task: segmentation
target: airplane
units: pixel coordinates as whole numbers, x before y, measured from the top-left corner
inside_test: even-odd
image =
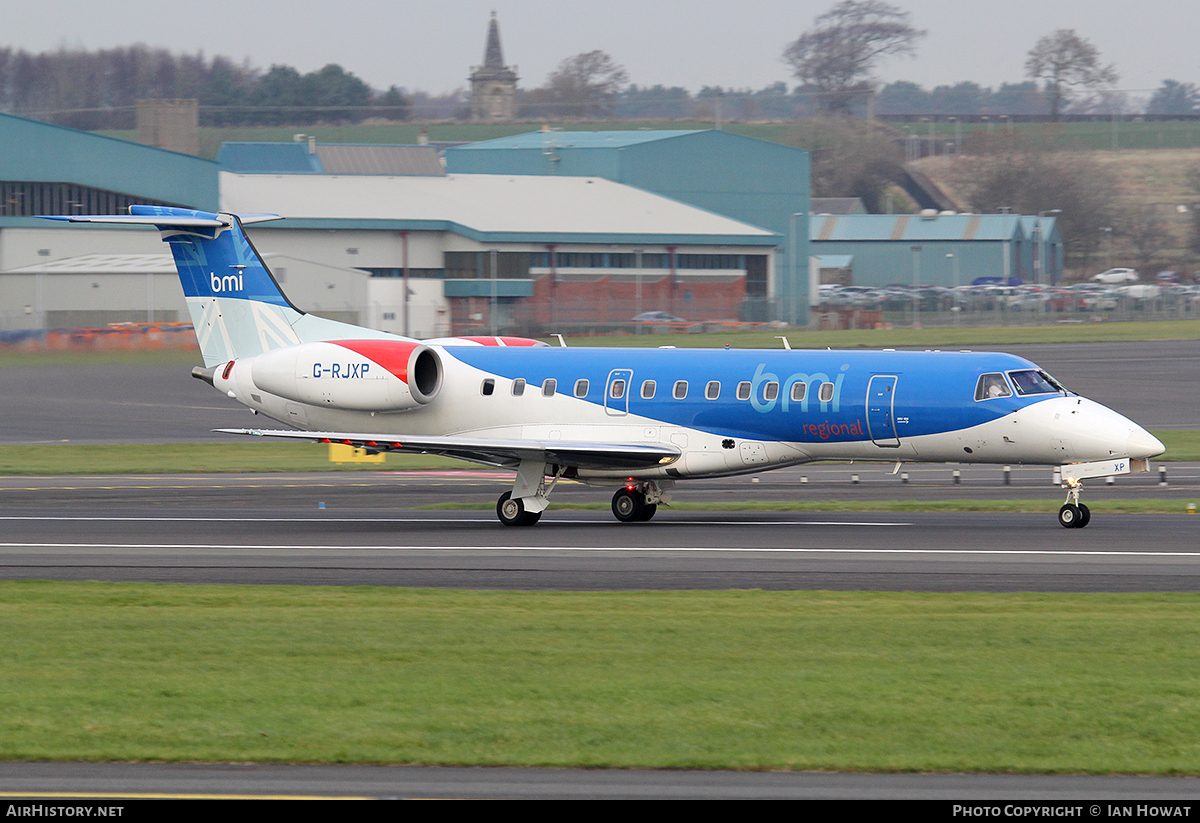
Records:
[[[378,452],[438,454],[517,471],[513,486],[496,501],[497,518],[507,527],[533,526],[549,506],[552,490],[563,478],[617,487],[611,502],[614,516],[623,523],[649,521],[672,497],[678,480],[731,476],[817,461],[914,462],[1025,464],[1058,466],[1068,495],[1057,517],[1064,528],[1086,528],[1092,513],[1079,499],[1083,479],[1146,471],[1165,446],[1141,426],[1100,404],[1071,392],[1033,362],[1010,354],[986,352],[845,351],[794,349],[767,350],[659,348],[567,348],[525,338],[481,336],[417,340],[317,317],[292,306],[243,230],[243,225],[280,218],[276,215],[212,213],[178,208],[133,205],[129,215],[47,216],[61,221],[154,226],[172,251],[205,364],[192,374],[259,414],[292,427],[218,429],[230,434],[343,444]]]

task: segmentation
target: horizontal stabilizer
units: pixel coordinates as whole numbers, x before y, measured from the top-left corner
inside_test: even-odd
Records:
[[[648,468],[675,462],[682,453],[676,447],[657,444],[624,444],[434,436],[408,436],[385,434],[244,429],[215,429],[220,433],[274,437],[328,443],[336,443],[377,451],[436,454],[497,466],[516,468],[523,460],[533,458],[543,459],[547,463],[596,470],[628,470]]]
[[[213,228],[227,225],[227,222],[214,217],[194,217],[160,216],[155,217],[115,215],[41,215],[43,219],[56,220],[75,223],[97,223],[141,225],[171,227],[198,227]]]
[[[173,209],[174,214],[162,214],[154,215],[142,214],[120,215],[39,215],[45,219],[76,223],[121,224],[154,226],[164,228],[186,228],[190,227],[217,228],[229,225],[230,221],[219,215],[202,212],[185,213],[185,210]],[[243,225],[282,219],[280,215],[263,213],[237,214],[236,216]]]

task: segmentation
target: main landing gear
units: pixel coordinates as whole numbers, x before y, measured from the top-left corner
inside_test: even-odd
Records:
[[[546,463],[539,459],[525,459],[520,463],[512,491],[506,492],[499,497],[496,506],[497,517],[503,525],[519,527],[532,526],[540,520],[541,514],[549,504],[548,498],[563,473],[563,468],[555,465],[553,479],[548,487],[545,481]]]
[[[1058,518],[1061,525],[1066,528],[1083,528],[1087,526],[1091,517],[1089,508],[1078,501],[1082,487],[1082,482],[1074,478],[1067,478],[1065,484],[1068,488],[1066,503],[1059,509]]]
[[[527,511],[521,498],[513,498],[511,492],[506,492],[500,496],[496,506],[496,513],[501,523],[507,526],[531,526],[537,523],[540,519],[542,511]]]
[[[657,504],[651,504],[646,502],[644,494],[635,489],[622,488],[615,493],[612,500],[612,510],[615,517],[622,522],[641,522],[650,520],[657,511]]]
[[[612,510],[615,517],[622,522],[648,522],[656,513],[659,503],[668,503],[671,495],[655,481],[631,482],[615,492],[612,501]]]
[[[521,462],[513,489],[501,495],[496,503],[496,515],[504,526],[526,527],[535,525],[549,504],[548,496],[564,473],[562,467],[556,466],[552,481],[547,485],[545,475],[546,463],[535,460],[527,460]],[[616,492],[612,500],[612,511],[620,522],[648,522],[656,514],[659,504],[669,504],[674,483],[669,480],[658,481],[652,480],[640,481],[631,479]]]

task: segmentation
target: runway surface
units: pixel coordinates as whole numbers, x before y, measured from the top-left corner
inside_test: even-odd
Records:
[[[1123,776],[912,774],[843,774],[800,772],[740,772],[724,771],[474,768],[467,767],[309,766],[263,764],[0,764],[0,795],[8,805],[14,795],[45,797],[54,792],[119,792],[128,797],[157,793],[217,796],[250,795],[391,798],[537,799],[828,799],[990,801],[1003,804],[1018,799],[1089,805],[1099,798],[1114,802],[1139,800],[1163,803],[1200,798],[1200,778],[1171,778]],[[120,805],[120,799],[104,800],[105,805]],[[65,805],[76,801],[64,799],[56,801]]]
[[[648,524],[619,524],[605,506],[611,490],[566,483],[553,494],[556,503],[597,503],[599,511],[550,510],[536,527],[516,529],[499,526],[490,505],[512,481],[508,472],[469,472],[77,478],[6,478],[0,481],[0,577],[8,579],[85,579],[204,583],[409,586],[560,590],[699,589],[724,588],[961,591],[1200,591],[1200,516],[1185,514],[1187,501],[1200,500],[1200,464],[1174,464],[1168,487],[1160,487],[1157,473],[1119,479],[1120,486],[1097,485],[1084,500],[1141,496],[1173,501],[1179,514],[1095,514],[1088,529],[1062,530],[1053,514],[662,511]],[[974,469],[954,484],[944,467],[914,467],[907,485],[875,465],[802,467],[751,478],[681,484],[679,499],[729,503],[741,500],[1017,498],[1059,500],[1062,492],[1050,486],[1044,470],[1019,469],[1006,487],[996,469]],[[483,510],[420,510],[419,506],[448,502],[482,505]]]

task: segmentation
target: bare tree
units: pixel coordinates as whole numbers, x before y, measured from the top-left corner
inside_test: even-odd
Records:
[[[1119,224],[1120,232],[1125,235],[1135,250],[1139,268],[1145,271],[1151,270],[1156,259],[1172,242],[1172,237],[1166,222],[1154,204],[1146,204],[1143,208],[1127,210]]]
[[[1165,79],[1147,103],[1146,112],[1150,114],[1192,114],[1200,110],[1200,90],[1192,83],[1183,83],[1170,79]]]
[[[1088,41],[1082,38],[1072,29],[1060,29],[1050,34],[1042,37],[1029,52],[1025,66],[1027,77],[1044,81],[1050,97],[1052,119],[1057,120],[1063,104],[1069,99],[1073,87],[1094,89],[1115,84],[1119,77],[1112,64],[1101,65],[1098,50]]]
[[[564,59],[548,78],[544,86],[529,95],[528,104],[532,107],[543,106],[560,115],[577,117],[590,116],[604,116],[610,113],[613,98],[628,82],[628,76],[624,68],[618,64],[606,52],[596,50]]]
[[[1118,197],[1120,192],[1119,182],[1112,172],[1095,161],[1077,154],[1041,150],[1015,136],[1006,143],[998,141],[991,153],[962,159],[963,189],[969,192],[972,207],[979,213],[997,212],[1006,207],[1018,214],[1033,214],[1060,208],[1061,213],[1056,220],[1070,265],[1082,265],[1097,248],[1104,228],[1119,225]]]
[[[882,213],[887,189],[902,175],[903,151],[891,132],[873,122],[839,117],[813,117],[801,120],[785,139],[786,144],[810,151],[812,194],[817,197],[860,197],[869,213]]]
[[[814,26],[784,50],[783,60],[792,66],[794,74],[804,85],[814,88],[820,93],[820,107],[829,112],[847,113],[854,101],[870,93],[874,82],[872,75],[876,65],[886,55],[914,55],[916,41],[927,33],[910,25],[910,14],[879,0],[843,0],[814,20]]]

